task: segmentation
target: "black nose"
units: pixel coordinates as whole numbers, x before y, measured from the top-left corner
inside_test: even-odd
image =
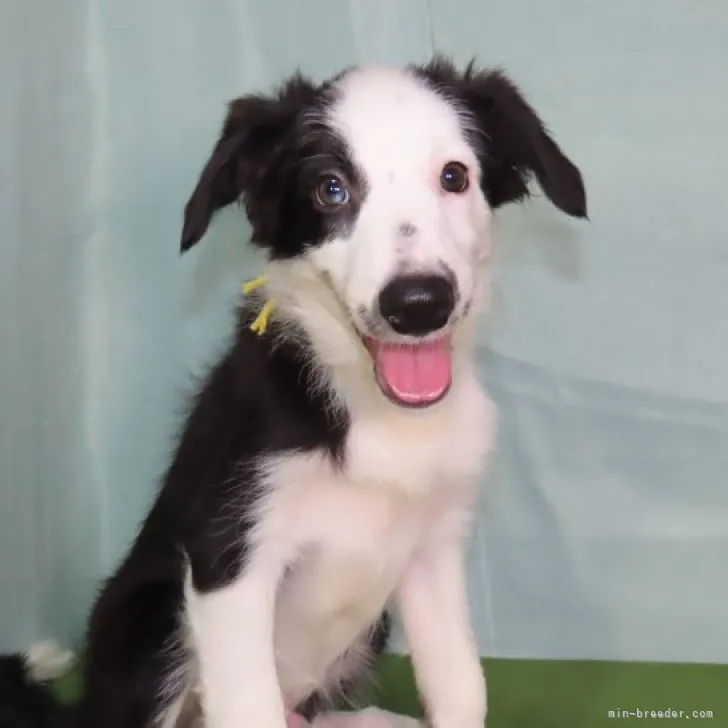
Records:
[[[381,315],[390,325],[395,332],[405,335],[422,336],[445,326],[455,306],[455,292],[451,282],[442,276],[430,275],[409,275],[395,278],[388,283],[379,294],[379,306]]]

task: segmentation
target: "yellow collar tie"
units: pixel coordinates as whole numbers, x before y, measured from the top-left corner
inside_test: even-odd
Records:
[[[269,299],[264,304],[254,321],[249,326],[250,330],[256,333],[260,336],[264,335],[267,329],[271,315],[275,305],[274,299]],[[244,295],[249,295],[250,293],[264,285],[267,280],[267,275],[262,275],[245,282],[242,286],[242,291]]]

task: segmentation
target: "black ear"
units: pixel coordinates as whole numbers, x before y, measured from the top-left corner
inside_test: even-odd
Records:
[[[295,125],[298,114],[316,93],[315,87],[299,75],[292,79],[274,96],[251,95],[237,99],[231,103],[219,138],[190,198],[186,204],[181,239],[181,251],[185,252],[196,244],[205,234],[215,213],[222,208],[238,200],[248,205],[251,194],[282,149],[289,131]]]
[[[587,217],[586,193],[580,171],[565,155],[546,130],[542,121],[513,82],[501,71],[477,71],[471,63],[463,73],[458,73],[452,65],[441,59],[435,59],[429,66],[422,70],[436,85],[463,105],[477,127],[475,136],[483,169],[482,189],[493,208],[528,197],[528,181],[534,175],[542,189],[554,205],[570,216],[581,218]]]

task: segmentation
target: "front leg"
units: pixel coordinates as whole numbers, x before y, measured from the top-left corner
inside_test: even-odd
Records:
[[[413,559],[397,592],[397,602],[415,673],[417,684],[431,725],[435,728],[483,728],[487,708],[485,683],[476,642],[470,622],[465,574],[463,540],[459,535],[449,535],[432,539]]]
[[[190,578],[187,585],[186,602],[188,624],[199,671],[202,711],[206,728],[242,728],[257,726],[268,728],[286,728],[286,716],[276,670],[273,637],[276,593],[285,565],[279,554],[266,554],[263,548],[246,557],[246,564],[234,580],[221,587],[203,591],[195,588]]]

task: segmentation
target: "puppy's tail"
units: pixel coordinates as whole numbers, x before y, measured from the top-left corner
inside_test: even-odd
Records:
[[[0,656],[0,728],[70,728],[71,718],[71,709],[59,703],[44,683],[62,677],[71,667],[74,661],[74,654],[63,649],[54,641],[46,641],[35,645],[24,653]]]

